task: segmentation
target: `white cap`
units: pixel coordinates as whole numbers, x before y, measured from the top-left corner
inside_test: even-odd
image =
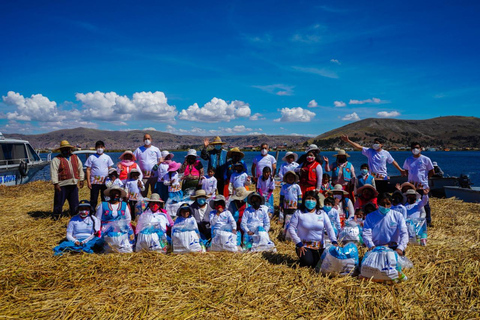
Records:
[[[194,156],[197,157],[197,153],[195,149],[189,149],[187,154],[186,157],[190,156]]]

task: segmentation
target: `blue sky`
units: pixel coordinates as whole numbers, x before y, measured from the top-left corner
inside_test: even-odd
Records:
[[[149,129],[182,134],[210,135],[221,134],[285,134],[316,135],[360,119],[375,117],[406,119],[421,119],[451,115],[480,116],[478,97],[480,90],[480,18],[480,1],[450,1],[134,1],[88,1],[76,2],[44,1],[5,1],[0,12],[0,36],[3,42],[0,54],[0,131],[30,134],[80,126],[112,130]]]

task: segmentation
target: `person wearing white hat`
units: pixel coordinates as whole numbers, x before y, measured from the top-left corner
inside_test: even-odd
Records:
[[[434,171],[434,177],[443,177],[444,175],[444,173],[440,167],[439,167],[437,162],[433,162],[432,165],[433,163]]]
[[[137,169],[132,169],[129,173],[127,182],[125,184],[125,188],[127,195],[128,201],[133,219],[135,219],[135,208],[137,201],[142,200],[142,193],[145,189],[145,187],[142,180],[140,180],[140,171]]]
[[[105,182],[106,187],[109,188],[113,186],[121,187],[122,188],[124,187],[124,183],[119,179],[118,171],[114,168],[110,168],[108,172],[108,176]],[[108,201],[107,198],[106,201]]]
[[[167,186],[163,183],[164,181],[164,177],[168,172],[169,165],[172,161],[174,154],[166,150],[165,150],[161,152],[162,158],[163,161],[158,165],[157,174],[158,178],[155,187],[155,193],[158,193],[163,200],[166,201],[168,200],[168,186]]]
[[[197,153],[195,149],[189,149],[184,161],[181,167],[180,166],[179,172],[184,174],[183,177],[182,190],[184,191],[190,188],[196,188],[199,186],[201,177],[205,176],[204,175],[204,171],[203,166],[201,162],[198,158]]]
[[[326,192],[326,196],[332,196],[335,200],[335,208],[339,213],[340,219],[343,228],[346,219],[354,218],[353,217],[355,213],[354,208],[352,201],[348,197],[348,192],[344,191],[342,185],[336,184],[333,189]]]
[[[281,181],[283,181],[284,175],[289,171],[295,171],[295,169],[300,165],[296,162],[298,159],[298,154],[288,151],[282,159],[284,162],[281,166],[279,170],[278,175]]]
[[[332,183],[342,185],[344,189],[348,192],[352,192],[354,188],[355,184],[356,177],[354,167],[351,162],[347,161],[350,155],[343,150],[338,150],[337,154],[333,155],[336,159],[335,163],[329,164],[328,157],[323,157],[325,164],[325,172],[332,172]]]
[[[55,193],[54,196],[54,206],[52,216],[54,220],[58,219],[62,213],[64,202],[68,200],[71,216],[75,215],[76,209],[79,203],[78,194],[78,187],[83,188],[84,182],[84,173],[82,163],[80,159],[76,155],[72,154],[74,147],[66,140],[60,141],[60,148],[53,150],[56,152],[60,152],[60,154],[52,159],[50,166],[51,181],[54,186]]]
[[[158,148],[152,145],[152,138],[150,134],[145,134],[143,140],[144,138],[144,145],[140,146],[134,151],[134,155],[138,162],[141,171],[143,175],[143,182],[145,186],[145,190],[141,193],[145,198],[148,194],[150,189],[154,193],[154,188],[157,181],[156,172],[158,165],[162,161],[161,152]]]
[[[217,180],[217,188],[219,193],[223,195],[224,191],[224,173],[226,169],[227,155],[227,151],[221,147],[227,143],[223,142],[218,135],[211,143],[208,138],[204,138],[204,146],[201,152],[201,159],[208,161],[208,168],[213,168],[215,171],[215,177]],[[208,145],[211,145],[215,148],[207,151]]]
[[[301,155],[296,162],[298,162],[299,166],[302,166],[303,164],[306,160],[307,154],[310,152],[312,152],[315,157],[315,159],[318,163],[323,164],[321,155],[320,154],[320,150],[316,144],[310,144],[307,148],[304,154]]]

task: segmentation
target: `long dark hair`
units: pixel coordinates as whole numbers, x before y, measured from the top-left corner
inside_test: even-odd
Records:
[[[321,209],[320,205],[320,201],[318,195],[315,191],[306,191],[302,198],[302,203],[300,206],[300,210],[303,211],[309,211],[305,206],[305,201],[307,197],[311,197],[315,198],[316,202],[316,211],[318,212],[319,209]]]

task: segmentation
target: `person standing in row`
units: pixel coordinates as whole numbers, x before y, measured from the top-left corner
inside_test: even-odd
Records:
[[[54,201],[54,206],[52,219],[57,220],[62,213],[63,206],[66,200],[68,200],[71,216],[75,215],[77,207],[79,203],[78,192],[78,186],[83,189],[84,181],[84,175],[82,163],[80,159],[76,155],[72,154],[74,147],[66,140],[60,141],[60,147],[53,151],[61,153],[53,159],[50,164],[50,168],[51,180],[55,188]]]
[[[339,150],[336,155],[332,155],[336,158],[336,162],[330,165],[329,164],[328,157],[323,157],[325,164],[325,172],[332,172],[332,181],[334,185],[338,184],[342,185],[343,189],[349,193],[351,199],[353,199],[353,192],[355,184],[355,179],[356,179],[354,167],[347,158],[351,156],[344,151],[346,150]]]
[[[254,182],[257,183],[257,179],[259,179],[263,174],[263,168],[268,166],[271,170],[272,176],[274,176],[276,171],[276,159],[272,155],[268,154],[269,150],[269,147],[267,143],[261,143],[261,154],[256,156],[253,161],[251,168],[252,177]]]
[[[197,153],[195,149],[189,149],[184,161],[182,165],[179,170],[179,172],[184,174],[183,177],[182,190],[185,192],[186,189],[192,189],[190,188],[198,189],[201,183],[201,179],[204,175],[204,170],[203,166],[201,162],[198,158]]]
[[[321,189],[323,177],[323,170],[321,164],[316,159],[315,154],[312,150],[307,153],[306,159],[299,168],[297,168],[300,178],[300,186],[303,194],[308,191],[312,191],[319,192]]]
[[[95,143],[96,153],[89,156],[85,163],[86,168],[86,174],[87,186],[90,190],[90,204],[95,211],[96,205],[97,207],[99,192],[101,197],[101,202],[105,201],[105,197],[103,193],[107,188],[105,182],[108,175],[109,170],[114,164],[110,156],[104,153],[105,149],[105,145],[103,141],[98,141]]]
[[[349,143],[352,147],[358,150],[361,150],[363,155],[368,158],[368,164],[371,172],[376,179],[380,180],[384,180],[388,179],[387,168],[387,162],[394,165],[403,177],[406,173],[398,164],[394,159],[389,152],[383,149],[383,140],[379,138],[376,138],[371,148],[364,147],[357,143],[350,140],[346,134],[341,136],[342,141]]]
[[[215,171],[215,177],[217,180],[217,189],[219,194],[224,194],[224,187],[225,183],[224,178],[224,173],[226,164],[227,156],[227,151],[222,148],[222,145],[226,144],[224,141],[223,143],[221,139],[218,135],[212,142],[208,142],[210,141],[207,137],[204,141],[204,147],[201,151],[201,159],[208,161],[208,165],[207,169],[212,167]],[[212,150],[207,150],[209,145],[215,146]]]
[[[157,180],[156,173],[157,165],[162,161],[160,150],[156,147],[152,145],[152,139],[150,134],[144,134],[144,145],[139,147],[134,151],[134,155],[136,158],[143,175],[143,182],[145,186],[145,191],[142,192],[143,197],[146,197],[150,189],[153,194]]]

